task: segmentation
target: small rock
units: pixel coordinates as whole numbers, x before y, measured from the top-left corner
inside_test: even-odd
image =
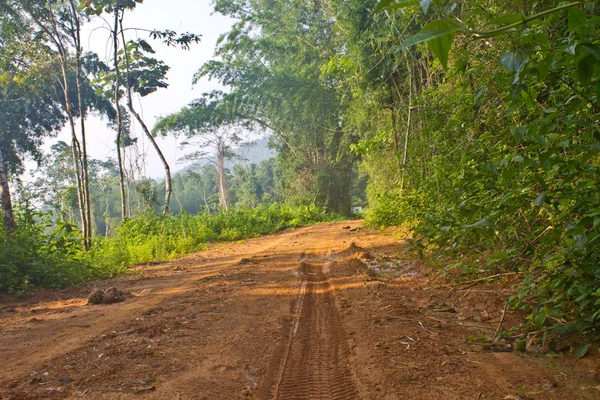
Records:
[[[36,384],[40,384],[42,381],[43,380],[39,377],[36,377],[32,379],[29,383],[32,385]]]
[[[111,304],[124,301],[126,296],[125,295],[122,291],[115,287],[110,287],[112,288],[109,288],[104,291],[103,304]]]
[[[103,300],[104,294],[104,290],[97,288],[92,291],[88,297],[88,304],[101,304]]]
[[[97,288],[93,290],[91,294],[88,297],[88,304],[111,304],[124,301],[126,297],[126,293],[115,287],[111,287],[105,290]]]
[[[133,388],[133,392],[137,394],[147,393],[152,392],[156,390],[156,387],[154,386],[139,386]]]

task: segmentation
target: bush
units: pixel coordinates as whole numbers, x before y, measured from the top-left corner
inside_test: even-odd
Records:
[[[117,271],[115,267],[109,267],[101,270],[92,266],[89,258],[81,248],[81,237],[79,231],[70,223],[60,217],[55,219],[52,213],[37,213],[30,210],[16,210],[15,217],[17,229],[9,235],[5,235],[2,228],[0,243],[0,292],[10,293],[27,291],[31,286],[58,287],[77,283],[94,278],[101,278]]]
[[[207,242],[239,240],[315,223],[333,220],[336,216],[328,214],[321,208],[314,206],[293,207],[279,204],[272,204],[251,209],[245,208],[221,212],[215,215],[199,214],[194,216],[186,213],[165,216],[148,213],[122,223],[115,231],[114,236],[96,239],[94,248],[89,252],[89,257],[98,268],[102,270],[139,264],[164,261],[176,258],[192,252],[204,249]]]
[[[53,214],[28,211],[16,212],[17,230],[9,235],[2,235],[0,242],[0,292],[11,293],[28,290],[31,286],[58,287],[104,277],[117,273],[132,265],[170,260],[205,248],[207,242],[239,240],[271,233],[284,229],[333,220],[337,216],[330,215],[321,208],[314,206],[291,207],[286,205],[274,204],[251,209],[244,208],[222,212],[216,215],[192,215],[185,213],[177,215],[157,215],[150,212],[123,222],[117,227],[113,236],[96,238],[92,249],[86,253],[82,249],[80,233],[75,226],[62,218],[55,218]]]

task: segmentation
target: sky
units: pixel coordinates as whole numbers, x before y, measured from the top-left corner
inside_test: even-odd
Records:
[[[202,35],[201,43],[193,44],[189,51],[163,45],[159,40],[149,40],[148,32],[128,30],[128,40],[138,38],[147,39],[156,52],[155,57],[165,62],[171,68],[167,76],[169,87],[158,91],[143,98],[138,96],[134,101],[134,107],[140,112],[147,126],[152,129],[158,117],[176,112],[203,93],[219,87],[217,83],[204,80],[192,87],[192,79],[194,74],[204,63],[213,57],[216,43],[219,36],[229,30],[233,21],[219,14],[212,14],[211,0],[146,0],[133,11],[125,15],[124,24],[126,28],[154,29],[162,30],[169,29],[179,33],[188,32]],[[88,140],[88,152],[91,158],[103,160],[110,158],[116,159],[115,139],[117,133],[108,127],[106,122],[97,117],[90,117],[87,124]],[[103,61],[108,62],[112,53],[110,34],[103,20],[96,18],[84,25],[82,40],[85,49],[96,52]],[[158,157],[139,126],[134,126],[133,131],[138,139],[140,153],[145,154],[145,165],[142,169],[146,176],[156,179],[164,179],[164,169]],[[158,142],[173,172],[182,168],[186,165],[176,161],[186,153],[178,146],[176,138],[158,138]],[[70,144],[70,131],[66,128],[58,137],[47,142],[47,148],[60,139]]]

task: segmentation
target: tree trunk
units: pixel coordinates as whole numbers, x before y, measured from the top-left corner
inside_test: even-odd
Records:
[[[225,161],[225,150],[223,144],[219,142],[218,147],[218,166],[219,188],[219,202],[220,206],[226,210],[228,209],[227,200],[227,196],[225,186],[226,185],[225,180],[225,169],[224,165]]]
[[[133,107],[132,92],[131,85],[129,81],[130,65],[126,50],[124,53],[124,57],[126,68],[126,74],[127,78],[126,80],[127,88],[128,108],[131,114],[133,114],[145,133],[159,157],[165,171],[165,198],[163,206],[163,213],[168,215],[170,206],[170,200],[172,193],[172,179],[169,165],[163,153],[146,125],[141,117]],[[121,19],[121,34],[124,47],[126,47],[124,32]]]
[[[119,18],[119,0],[115,0],[114,19],[113,35],[114,59],[115,78],[114,87],[114,99],[117,115],[117,151],[120,182],[121,208],[122,219],[127,219],[127,201],[125,187],[125,178],[123,162],[121,152],[122,130],[123,132],[121,110],[119,106],[119,97],[120,81],[118,61],[118,40]]]
[[[78,200],[79,212],[81,221],[82,231],[84,239],[84,248],[86,247],[85,242],[85,238],[87,238],[87,229],[88,225],[86,221],[85,204],[85,198],[83,189],[82,174],[81,149],[79,141],[76,132],[76,126],[68,95],[69,91],[67,71],[68,63],[66,56],[61,56],[61,70],[63,81],[62,87],[65,104],[65,110],[68,118],[72,139],[72,154],[76,177]]]
[[[89,185],[89,167],[88,163],[85,118],[86,118],[85,107],[83,106],[81,84],[80,80],[81,74],[81,57],[82,51],[80,33],[80,23],[76,8],[72,0],[70,1],[71,10],[75,29],[72,34],[76,50],[76,68],[75,73],[78,107],[80,119],[81,139],[81,156],[82,162],[81,179],[85,218],[84,239],[84,247],[87,251],[91,246],[92,226],[91,203]]]
[[[2,213],[4,226],[4,230],[5,234],[9,234],[15,231],[15,227],[14,215],[12,208],[12,203],[8,181],[7,175],[5,167],[3,154],[0,148],[0,195],[2,203]]]
[[[204,203],[206,207],[207,211],[207,215],[210,215],[210,210],[208,202],[207,203],[206,191],[204,183],[203,183],[202,187],[203,191],[203,197]]]
[[[85,204],[86,202],[82,179],[82,174],[83,166],[81,158],[81,148],[76,133],[76,129],[73,115],[68,95],[69,91],[68,76],[67,71],[69,67],[69,57],[68,50],[61,40],[61,36],[58,30],[56,21],[50,21],[48,26],[44,25],[40,19],[36,17],[35,13],[31,7],[31,3],[27,1],[24,4],[28,13],[34,21],[44,32],[57,48],[60,56],[60,63],[62,79],[62,87],[64,99],[65,112],[67,114],[72,136],[72,150],[73,160],[76,172],[78,200],[82,230],[84,238],[84,247],[86,247],[86,239],[88,236],[88,228],[87,215],[85,211]]]
[[[408,141],[411,130],[412,118],[412,107],[413,87],[412,70],[409,65],[409,88],[408,111],[407,124],[405,136],[404,146],[402,160],[402,172],[400,186],[400,193],[402,196],[404,190],[406,171],[407,156],[408,146]]]
[[[163,214],[169,214],[170,200],[172,193],[172,179],[169,165],[155,139],[152,135],[144,122],[139,114],[135,110],[133,107],[131,97],[131,93],[129,93],[128,102],[129,109],[136,119],[141,126],[147,137],[151,143],[158,155],[165,171],[165,197],[163,207]]]

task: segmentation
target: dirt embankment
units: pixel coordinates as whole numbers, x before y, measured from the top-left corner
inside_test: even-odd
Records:
[[[600,398],[600,382],[594,379],[599,360],[596,353],[577,361],[572,355],[524,354],[515,351],[511,345],[489,343],[501,322],[507,291],[499,285],[470,287],[462,290],[442,284],[425,267],[399,257],[399,241],[388,235],[357,228],[360,222],[320,225],[238,243],[214,246],[211,250],[165,264],[139,268],[139,274],[97,284],[100,289],[116,286],[129,294],[122,303],[87,305],[87,296],[95,286],[78,287],[60,291],[39,291],[30,299],[0,298],[0,399],[244,399],[587,399]],[[502,318],[505,325],[517,323],[519,316],[509,311]]]

